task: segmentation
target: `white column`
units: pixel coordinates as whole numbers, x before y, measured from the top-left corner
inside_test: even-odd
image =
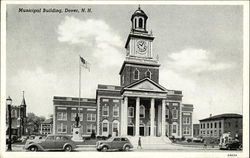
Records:
[[[140,109],[140,99],[138,96],[136,99],[136,113],[135,126],[136,130],[135,131],[135,136],[139,136],[139,132],[140,120],[139,121],[140,117],[140,113],[139,115]]]
[[[123,123],[124,122],[123,127],[124,129],[123,128],[124,132],[125,137],[127,135],[127,131],[128,119],[128,111],[127,113],[128,107],[128,97],[125,96],[124,100],[123,113],[124,118],[122,119],[124,119]]]
[[[166,135],[165,132],[166,134],[165,127],[165,112],[166,106],[164,98],[162,101],[162,136],[161,134],[162,137]]]
[[[150,117],[150,136],[154,136],[154,127],[155,113],[155,108],[154,107],[155,103],[155,99],[152,98],[151,100],[151,104],[150,113],[151,114]]]

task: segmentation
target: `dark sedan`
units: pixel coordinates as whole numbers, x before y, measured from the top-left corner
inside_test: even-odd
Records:
[[[24,148],[27,150],[32,151],[41,151],[58,150],[71,151],[75,149],[76,147],[75,143],[72,141],[70,136],[60,135],[49,135],[44,139],[39,139],[27,140]]]

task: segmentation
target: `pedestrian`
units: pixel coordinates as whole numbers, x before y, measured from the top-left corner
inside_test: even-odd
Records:
[[[206,150],[207,147],[207,143],[205,139],[204,141],[204,147]]]
[[[139,137],[138,143],[138,147],[136,147],[142,149],[141,141],[141,137]]]

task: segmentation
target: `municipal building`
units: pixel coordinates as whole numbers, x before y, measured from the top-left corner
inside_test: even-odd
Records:
[[[111,135],[115,136],[142,137],[162,137],[166,138],[172,136],[180,139],[183,135],[187,138],[193,135],[192,130],[193,104],[183,104],[182,99],[183,95],[181,90],[172,90],[162,86],[159,82],[159,76],[160,64],[156,56],[153,51],[153,47],[154,37],[152,32],[148,32],[147,25],[148,17],[140,7],[131,15],[131,30],[125,43],[126,55],[119,72],[120,78],[120,85],[97,85],[96,98],[81,98],[80,106],[78,98],[59,96],[54,96],[53,100],[54,110],[53,133],[57,134],[61,133],[71,135],[75,124],[75,117],[77,112],[79,112],[80,122],[82,135],[90,135],[94,131],[97,136],[106,136]]]

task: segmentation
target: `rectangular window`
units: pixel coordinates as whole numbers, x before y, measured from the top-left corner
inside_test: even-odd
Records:
[[[166,108],[165,117],[167,120],[169,117],[169,109]]]
[[[92,124],[88,124],[87,127],[87,133],[90,134],[93,132],[91,131],[95,132],[96,130],[96,126]]]
[[[96,121],[96,114],[88,113],[87,114],[87,121]]]
[[[202,129],[202,124],[200,124],[200,128]]]
[[[207,123],[207,128],[209,128],[209,123]]]
[[[65,112],[57,112],[57,120],[67,120],[67,113]]]
[[[60,124],[58,124],[57,127],[57,132],[60,133],[67,133],[67,125],[65,125],[62,123]]]
[[[172,110],[173,115],[173,119],[177,119],[178,117],[178,112],[175,108],[174,110]]]
[[[190,128],[189,127],[185,127],[183,131],[183,134],[186,135],[190,135]]]
[[[106,103],[103,107],[103,111],[101,112],[103,112],[103,116],[109,116],[109,106],[107,106]]]
[[[217,128],[217,122],[214,123],[214,128]]]
[[[219,128],[221,128],[221,122],[219,122]]]
[[[113,117],[119,117],[119,108],[115,103],[115,106],[113,108]]]
[[[213,123],[210,123],[210,128],[213,128]]]

